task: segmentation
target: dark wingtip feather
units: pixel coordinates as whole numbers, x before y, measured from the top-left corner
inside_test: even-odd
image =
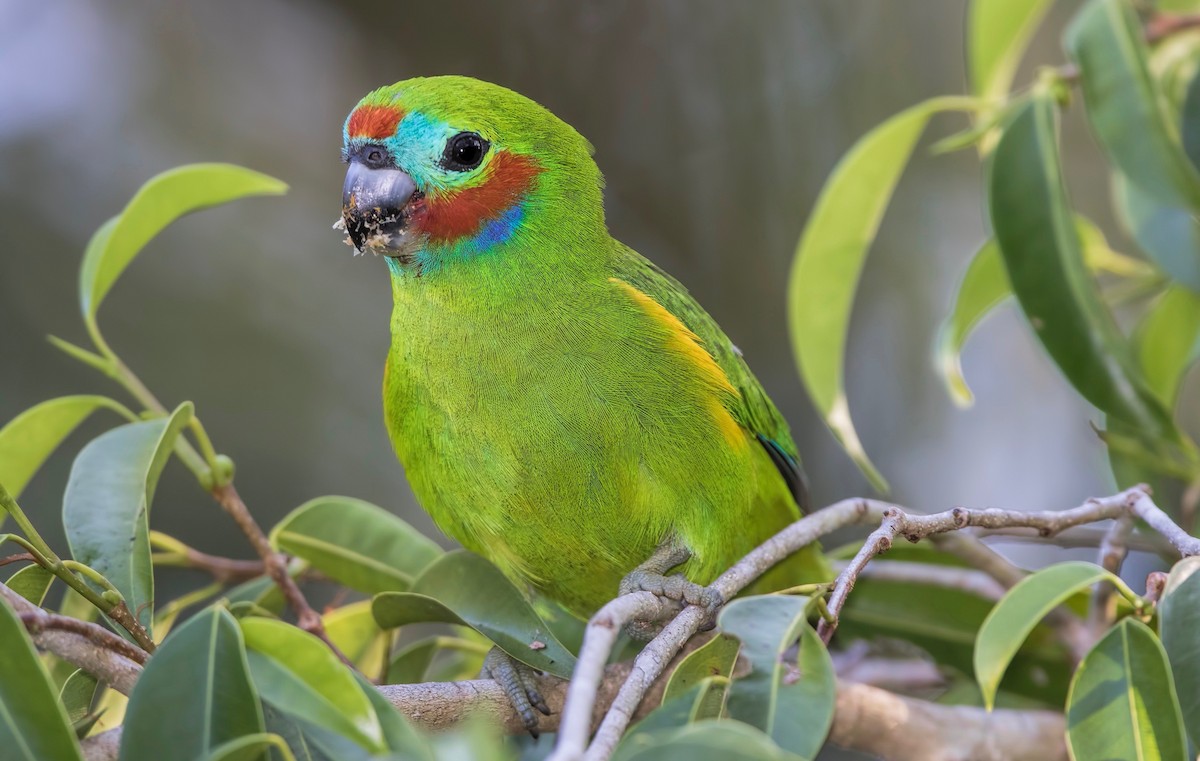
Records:
[[[787,486],[802,513],[807,514],[810,509],[810,500],[807,482],[803,471],[798,461],[784,451],[778,443],[760,434],[756,434],[756,438],[768,453],[773,463],[784,479]]]

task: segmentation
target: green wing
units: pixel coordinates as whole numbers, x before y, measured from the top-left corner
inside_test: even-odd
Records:
[[[796,447],[786,422],[746,363],[740,352],[711,317],[678,281],[634,250],[618,243],[619,248],[615,260],[615,275],[655,300],[701,339],[704,347],[739,392],[741,398],[725,402],[730,412],[741,425],[755,435],[783,477],[801,509],[806,510],[808,506],[807,487]]]

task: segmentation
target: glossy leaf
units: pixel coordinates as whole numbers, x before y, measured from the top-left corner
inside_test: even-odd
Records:
[[[18,499],[29,481],[45,461],[71,432],[92,413],[101,409],[109,409],[128,420],[136,420],[135,416],[124,406],[106,397],[90,395],[79,395],[55,398],[41,403],[23,412],[0,429],[0,481],[14,498]]]
[[[80,302],[84,316],[90,322],[111,287],[144,246],[171,222],[188,213],[248,196],[281,194],[287,190],[286,184],[269,176],[233,165],[212,163],[181,166],[157,175],[143,186],[119,215],[111,219],[95,233],[86,250],[80,272]]]
[[[59,699],[66,711],[68,719],[74,724],[83,720],[89,715],[98,687],[98,681],[96,677],[81,669],[77,669],[68,678],[59,691]]]
[[[623,748],[624,755],[616,757],[616,761],[785,761],[796,758],[784,752],[761,730],[741,722],[709,720],[689,724],[673,732],[661,733],[648,733],[642,736],[645,742]]]
[[[1081,663],[1072,681],[1066,709],[1068,744],[1073,761],[1108,761],[1113,758],[1128,761],[1184,761],[1188,758],[1187,745],[1171,672],[1163,649],[1150,629],[1134,618],[1123,619],[1098,642]]]
[[[380,626],[386,629],[418,622],[438,622],[467,625],[478,631],[511,656],[536,668],[568,679],[574,667],[575,658],[556,638],[522,595],[496,567],[482,557],[466,551],[456,551],[445,554],[428,567],[413,585],[412,593],[390,592],[377,595],[373,602],[373,612]]]
[[[1143,318],[1135,334],[1134,343],[1143,374],[1149,387],[1169,409],[1175,406],[1180,385],[1188,369],[1200,353],[1200,296],[1180,286],[1173,286],[1159,298]]]
[[[1088,562],[1074,561],[1050,566],[1028,576],[1015,585],[993,608],[983,623],[976,638],[974,656],[974,670],[987,707],[991,708],[1002,677],[1019,648],[1038,623],[1052,610],[1077,592],[1087,588],[1100,581],[1113,581],[1120,584],[1120,579],[1101,567]]]
[[[120,761],[137,761],[154,758],[179,758],[202,759],[226,743],[239,737],[263,732],[263,720],[257,695],[250,680],[241,634],[237,624],[225,610],[213,607],[198,613],[178,628],[154,654],[139,677],[127,707],[120,753]]]
[[[851,419],[844,388],[843,367],[846,341],[854,294],[865,259],[896,185],[929,118],[940,111],[969,109],[978,105],[972,99],[942,98],[926,101],[897,114],[860,139],[835,168],[820,195],[806,225],[796,251],[789,282],[788,311],[793,350],[803,383],[827,425],[875,488],[885,492],[888,485],[866,456]]]
[[[154,587],[149,539],[148,515],[159,476],[171,454],[176,438],[192,417],[192,404],[184,403],[167,417],[126,424],[101,435],[84,447],[73,464],[64,496],[63,519],[67,537],[74,559],[91,567],[105,576],[123,595],[129,609],[149,631],[152,627]]]
[[[325,614],[324,621],[327,634],[341,652],[347,656],[363,674],[378,676],[382,671],[391,639],[389,634],[380,629],[372,614],[371,601],[365,600],[342,606]]]
[[[1117,216],[1139,247],[1157,263],[1172,278],[1193,291],[1200,291],[1200,223],[1186,207],[1162,203],[1118,173],[1113,174],[1113,201]]]
[[[1172,569],[1164,596],[1159,606],[1160,626],[1162,644],[1167,654],[1178,691],[1178,697],[1186,730],[1193,743],[1200,743],[1200,640],[1196,635],[1200,630],[1200,575],[1195,573],[1200,567],[1200,556],[1183,560]]]
[[[903,582],[866,577],[859,580],[839,617],[838,638],[844,642],[860,639],[869,642],[900,640],[922,649],[945,670],[958,672],[968,677],[972,676],[975,637],[994,605],[993,601],[965,591],[915,582]],[[1070,674],[1067,654],[1051,630],[1043,624],[1034,629],[1008,667],[1000,688],[1009,694],[1038,701],[1041,705],[1061,708]],[[1087,596],[1076,595],[1086,603]],[[908,548],[906,543],[893,549]]]
[[[807,622],[808,597],[768,595],[734,600],[721,611],[718,622],[721,630],[737,637],[742,643],[741,654],[750,663],[750,672],[734,681],[728,692],[726,707],[729,716],[764,731],[783,749],[801,758],[812,759],[820,751],[832,722],[836,691],[836,681],[831,658]],[[800,642],[798,661],[792,662],[784,656],[798,638]]]
[[[943,324],[936,345],[936,365],[948,387],[952,398],[958,406],[967,407],[973,403],[973,395],[965,380],[961,365],[961,353],[968,337],[983,318],[1012,294],[998,245],[993,239],[986,242],[973,257],[957,291],[951,313]]]
[[[671,673],[661,701],[662,705],[687,692],[704,680],[717,676],[727,679],[731,677],[741,645],[737,638],[727,633],[720,633],[685,657]]]
[[[1181,126],[1181,140],[1184,151],[1191,161],[1194,167],[1200,167],[1200,77],[1196,76],[1196,68],[1191,68],[1192,73],[1188,81],[1185,94],[1180,112]]]
[[[1160,203],[1195,211],[1200,210],[1200,177],[1182,149],[1177,128],[1166,116],[1160,102],[1160,94],[1149,70],[1142,27],[1129,0],[1088,0],[1066,32],[1065,45],[1080,69],[1080,82],[1090,123],[1100,143],[1114,165],[1139,188]]]
[[[264,700],[286,713],[346,737],[372,752],[385,752],[382,726],[369,700],[360,690],[354,676],[318,638],[286,623],[252,616],[239,621],[246,643],[249,663],[254,682]]]
[[[286,744],[282,738],[272,733],[261,732],[242,736],[227,742],[212,751],[204,761],[260,761],[268,749],[286,747]]]
[[[55,577],[51,572],[36,564],[21,569],[14,573],[5,583],[10,589],[35,605],[41,605]]]
[[[730,679],[720,676],[709,676],[698,681],[687,690],[663,700],[660,705],[631,727],[623,738],[614,754],[614,758],[620,759],[648,745],[653,745],[658,738],[690,723],[720,718],[723,712],[725,697]]]
[[[985,243],[972,258],[957,290],[951,311],[940,328],[935,350],[935,363],[947,386],[952,399],[961,407],[969,407],[973,402],[973,395],[964,378],[961,365],[961,354],[968,338],[983,319],[1013,294],[1000,250],[994,238]],[[1117,253],[1110,248],[1101,231],[1086,218],[1075,216],[1075,223],[1083,253],[1084,262],[1093,273],[1107,273],[1124,277],[1145,276],[1152,272],[1151,266],[1139,260]]]
[[[386,684],[414,684],[426,681],[426,674],[439,649],[437,638],[431,637],[410,644],[397,651],[390,662],[386,680]]]
[[[348,497],[320,497],[304,504],[285,517],[271,532],[272,544],[279,549],[306,560],[316,569],[345,585],[368,594],[389,591],[406,591],[419,573],[442,553],[440,548],[401,519],[372,504]]]
[[[967,26],[967,47],[972,90],[976,95],[989,100],[999,100],[1007,95],[1021,57],[1053,0],[972,0],[969,6]]]
[[[23,626],[7,603],[0,602],[0,747],[10,761],[82,761],[81,752],[64,709],[57,699],[55,690]]]
[[[1049,91],[1040,87],[1007,126],[994,153],[991,169],[989,202],[992,222],[1013,290],[1030,324],[1055,363],[1080,394],[1105,413],[1135,425],[1147,435],[1173,439],[1178,435],[1166,409],[1143,385],[1125,339],[1099,297],[1098,291],[1085,265],[1078,236],[1069,209],[1058,162],[1056,105]]]

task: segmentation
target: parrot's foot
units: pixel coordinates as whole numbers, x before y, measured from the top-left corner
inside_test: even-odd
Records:
[[[545,715],[550,715],[550,710],[537,687],[537,671],[528,665],[516,660],[497,647],[493,647],[486,656],[483,665],[481,675],[494,680],[502,687],[511,703],[520,715],[526,728],[534,738],[538,737],[538,719],[534,709]]]
[[[708,630],[715,626],[716,613],[725,602],[723,596],[716,590],[693,582],[680,575],[665,575],[666,571],[679,565],[691,557],[691,552],[685,547],[672,542],[660,546],[651,558],[623,578],[619,588],[621,595],[639,591],[646,591],[663,598],[704,608],[708,616],[701,630]],[[662,629],[662,621],[634,621],[626,625],[625,632],[635,639],[641,641],[649,641]]]

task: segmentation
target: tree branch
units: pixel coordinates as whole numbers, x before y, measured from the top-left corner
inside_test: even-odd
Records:
[[[111,632],[98,625],[48,613],[24,599],[5,585],[0,584],[0,596],[16,613],[29,632],[35,645],[90,673],[119,692],[128,695],[141,671],[146,654]]]
[[[321,616],[309,604],[295,581],[288,572],[286,556],[275,551],[264,533],[251,514],[232,482],[212,487],[211,493],[224,510],[229,514],[249,540],[262,561],[266,572],[279,588],[288,604],[297,617],[297,626],[321,639],[347,665],[353,669],[353,664],[328,637]]]

